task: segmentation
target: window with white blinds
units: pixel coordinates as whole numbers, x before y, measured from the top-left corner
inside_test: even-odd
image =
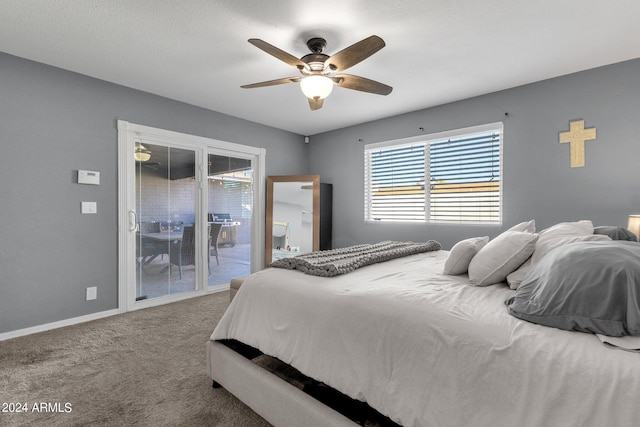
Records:
[[[490,223],[497,224],[501,222],[502,122],[402,140],[365,145],[365,220],[383,222],[436,222],[459,223]]]

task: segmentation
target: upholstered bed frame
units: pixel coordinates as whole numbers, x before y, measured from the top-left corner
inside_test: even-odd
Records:
[[[277,427],[299,427],[302,419],[305,426],[322,427],[354,427],[358,424],[291,384],[265,369],[251,362],[250,357],[237,352],[221,342],[209,340],[207,344],[207,370],[209,375],[214,381],[214,388],[222,386],[270,423]]]

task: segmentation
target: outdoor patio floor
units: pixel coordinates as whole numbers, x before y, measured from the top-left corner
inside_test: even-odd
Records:
[[[168,268],[169,257],[165,254],[164,256],[159,256],[142,269],[138,269],[137,274],[138,289],[137,296],[149,298],[170,295],[195,290],[195,265],[187,265],[182,267],[182,279],[180,278],[178,266],[174,265]],[[219,266],[214,255],[210,257],[210,273],[208,282],[209,286],[229,283],[232,278],[250,275],[250,244],[238,244],[233,247],[219,247],[218,252]]]

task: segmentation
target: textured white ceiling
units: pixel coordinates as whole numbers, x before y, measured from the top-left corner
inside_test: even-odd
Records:
[[[339,0],[310,1],[290,0],[4,0],[0,1],[0,51],[301,134],[308,135],[433,106],[607,64],[640,57],[640,1],[636,0]],[[395,89],[386,97],[336,87],[319,111],[311,111],[297,83],[254,89],[241,89],[239,85],[297,75],[298,71],[249,44],[247,38],[260,38],[300,58],[307,53],[306,39],[319,36],[327,39],[329,55],[373,34],[383,37],[387,46],[347,72],[386,83]]]

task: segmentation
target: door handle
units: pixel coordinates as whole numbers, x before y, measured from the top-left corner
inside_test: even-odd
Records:
[[[139,228],[137,220],[137,215],[135,211],[131,210],[129,210],[129,226],[128,231],[132,232],[136,232]]]

